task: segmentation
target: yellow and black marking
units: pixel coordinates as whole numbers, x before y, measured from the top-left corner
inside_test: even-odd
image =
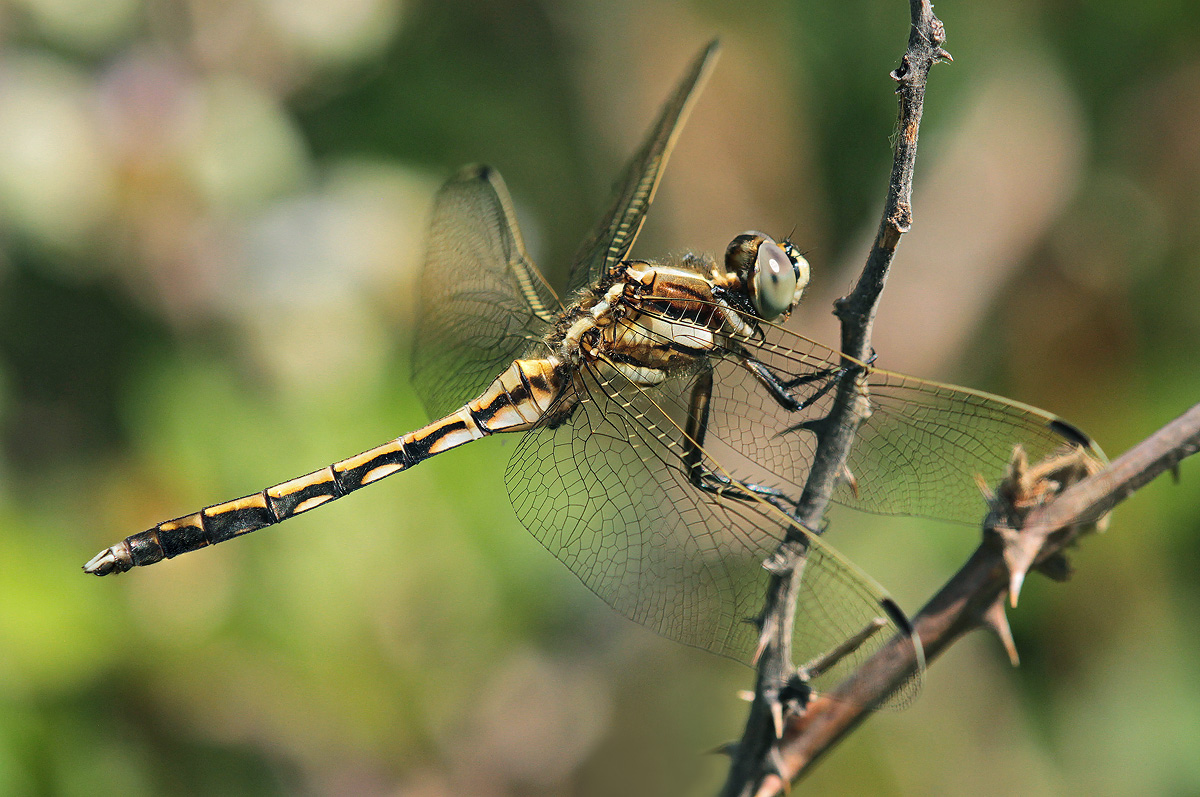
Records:
[[[478,397],[438,421],[368,451],[256,493],[162,523],[102,552],[84,567],[87,572],[103,575],[153,563],[248,533],[308,511],[443,452],[494,433],[525,431],[542,422],[552,427],[566,419],[575,404],[560,400],[571,381],[568,374],[586,358],[602,361],[634,383],[649,387],[663,382],[669,373],[720,351],[733,352],[727,344],[748,337],[756,329],[714,290],[714,283],[692,268],[632,262],[615,267],[582,302],[563,314],[546,344],[555,354],[542,359],[516,360]],[[683,457],[694,484],[711,493],[746,500],[748,491],[771,500],[781,498],[755,485],[725,483],[700,462],[696,448],[689,448]],[[690,439],[702,442],[706,428],[706,391],[694,397],[705,407],[694,407]],[[758,373],[787,410],[787,386],[775,385],[770,374]],[[531,279],[522,280],[526,300],[538,294]],[[519,273],[523,261],[519,256],[512,266]],[[545,415],[555,405],[554,418]]]
[[[497,432],[522,431],[533,427],[556,399],[564,383],[562,365],[555,359],[517,361],[496,378],[483,395],[438,421],[355,456],[247,496],[205,508],[199,512],[163,522],[98,554],[83,569],[100,576],[148,565],[261,529],[315,508],[447,450]]]

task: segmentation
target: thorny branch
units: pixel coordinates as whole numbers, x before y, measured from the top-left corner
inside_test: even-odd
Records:
[[[943,46],[946,31],[927,0],[910,0],[911,25],[907,50],[892,77],[898,83],[899,127],[883,218],[860,279],[852,293],[838,302],[836,311],[842,322],[841,350],[862,362],[870,359],[870,334],[878,303],[898,242],[911,225],[911,196],[918,135],[927,76],[934,63],[952,60]],[[732,765],[722,794],[731,797],[758,793],[759,786],[779,769],[777,736],[790,721],[789,710],[803,710],[803,703],[786,699],[797,670],[792,662],[791,639],[797,600],[802,581],[805,547],[801,538],[788,538],[765,565],[771,574],[763,610],[759,618],[761,634],[756,693],[741,741],[731,747]],[[868,409],[858,380],[842,379],[831,412],[818,428],[814,460],[794,519],[808,530],[818,528],[837,481],[842,476],[854,436]]]
[[[986,627],[996,632],[1016,662],[1003,605],[1012,585],[1020,581],[1025,572],[1013,558],[1015,551],[1032,550],[1027,564],[1059,579],[1069,573],[1063,553],[1098,518],[1161,473],[1174,470],[1183,459],[1200,451],[1200,403],[1107,466],[1066,488],[1054,501],[1038,505],[1007,528],[997,505],[1010,496],[996,495],[983,542],[969,559],[912,620],[923,644],[927,662],[933,660],[957,639],[975,628]],[[866,707],[878,703],[915,670],[912,648],[905,640],[892,640],[832,691],[811,701],[804,712],[790,717],[773,755],[779,774],[766,777],[758,794],[777,794],[866,718]],[[1025,469],[1023,461],[1014,463],[1014,471],[1027,488],[1037,488],[1040,476],[1060,480],[1063,459]]]

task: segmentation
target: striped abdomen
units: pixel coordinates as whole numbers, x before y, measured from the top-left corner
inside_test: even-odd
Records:
[[[522,431],[534,425],[557,397],[563,382],[557,359],[515,361],[481,396],[441,419],[390,442],[314,472],[267,488],[261,492],[209,507],[193,514],[163,522],[100,553],[83,567],[86,572],[102,575],[150,564],[254,531],[307,511],[420,462],[442,452],[493,433]]]

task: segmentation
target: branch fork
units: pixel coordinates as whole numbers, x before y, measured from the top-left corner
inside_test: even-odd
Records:
[[[1080,535],[1103,528],[1106,513],[1124,498],[1160,474],[1175,470],[1182,459],[1200,452],[1200,403],[1103,468],[1096,461],[1077,451],[1055,456],[1030,466],[1021,451],[1015,451],[1008,476],[990,495],[983,541],[969,559],[912,620],[929,662],[968,632],[981,626],[997,634],[1014,666],[1018,660],[1005,614],[1006,597],[1013,594],[1012,584],[1032,568],[1060,581],[1071,572],[1063,551],[1074,544]],[[771,754],[776,770],[762,778],[758,790],[746,794],[769,795],[782,791],[866,718],[870,706],[883,700],[919,668],[907,639],[893,639],[829,693],[813,697],[802,713],[785,721],[785,730]]]
[[[798,596],[802,585],[806,548],[800,540],[787,539],[769,561],[770,578],[763,611],[756,620],[761,634],[755,661],[758,671],[755,696],[740,743],[730,746],[734,758],[722,795],[756,795],[769,784],[788,783],[781,744],[789,726],[808,715],[809,696],[806,679],[814,674],[810,668],[797,668],[792,662],[791,639]],[[880,226],[858,283],[850,295],[835,304],[835,313],[842,321],[841,351],[863,363],[871,358],[870,336],[876,309],[899,239],[911,224],[911,200],[916,151],[926,80],[933,63],[952,60],[944,48],[945,30],[928,0],[910,0],[911,26],[907,50],[892,76],[897,82],[900,135],[895,144],[888,193]],[[809,529],[819,529],[830,497],[841,478],[854,479],[846,464],[856,431],[869,414],[869,405],[861,379],[841,379],[827,421],[816,428],[817,444],[805,489],[792,517],[797,525]],[[821,659],[841,658],[861,646],[874,632],[864,631]],[[904,640],[917,668],[922,654],[906,639]],[[787,695],[798,694],[795,684],[804,683],[803,700],[784,700]]]
[[[1064,490],[1101,470],[1102,464],[1081,449],[1075,449],[1046,459],[1031,466],[1024,451],[1018,446],[1014,451],[1006,476],[994,492],[984,486],[980,486],[990,508],[984,523],[984,542],[999,546],[1009,573],[1008,591],[1012,606],[1016,606],[1021,587],[1030,569],[1036,569],[1056,581],[1064,581],[1070,576],[1071,568],[1064,552],[1052,544],[1051,535],[1030,534],[1026,529],[1028,516],[1036,510],[1046,506]],[[1102,530],[1107,527],[1107,516],[1102,516],[1089,523],[1080,522],[1054,531],[1056,535],[1069,535],[1073,540],[1085,531]]]
[[[755,619],[761,634],[755,663],[759,671],[753,701],[741,740],[722,747],[733,758],[722,795],[744,797],[778,794],[862,722],[873,707],[886,701],[962,635],[981,626],[995,632],[1014,666],[1019,661],[1005,612],[1008,600],[1014,606],[1030,569],[1063,581],[1071,572],[1063,551],[1083,533],[1103,528],[1103,517],[1119,502],[1162,472],[1175,469],[1182,459],[1200,451],[1200,408],[1199,404],[1105,468],[1081,452],[1067,453],[1030,466],[1022,450],[1014,451],[1007,478],[993,491],[982,487],[989,504],[984,540],[968,560],[912,620],[924,654],[905,636],[890,640],[831,692],[817,695],[808,686],[809,680],[864,644],[877,630],[869,627],[817,660],[797,669],[791,660],[791,634],[804,567],[805,546],[800,541],[787,539],[769,561],[770,582],[762,613]],[[953,60],[944,48],[945,30],[927,0],[909,0],[912,22],[907,51],[892,76],[898,82],[899,122],[888,192],[881,223],[855,290],[834,305],[842,326],[841,351],[861,362],[870,360],[870,337],[874,316],[899,240],[912,224],[912,181],[926,79],[934,63]],[[803,528],[820,529],[829,497],[840,480],[854,481],[845,464],[856,432],[870,409],[858,379],[841,379],[829,415],[815,427],[817,446],[808,480],[793,517]]]

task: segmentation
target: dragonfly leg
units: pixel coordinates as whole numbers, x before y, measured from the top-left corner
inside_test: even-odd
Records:
[[[780,406],[790,412],[799,412],[809,407],[828,393],[848,374],[857,369],[859,366],[830,366],[797,376],[791,379],[782,379],[764,363],[743,352],[740,363],[747,368]],[[818,384],[812,393],[801,400],[792,395],[796,387]]]
[[[745,501],[764,500],[787,514],[793,511],[798,502],[778,489],[763,485],[735,480],[723,474],[715,472],[704,464],[703,444],[707,431],[709,407],[713,384],[712,371],[705,371],[697,379],[693,387],[685,433],[683,460],[689,479],[694,486],[713,495]]]
[[[748,355],[744,355],[741,360],[741,364],[751,372],[768,393],[781,407],[790,412],[796,412],[802,410],[806,405],[791,395],[790,390],[792,386],[780,379],[764,364]]]
[[[820,381],[820,385],[814,392],[799,402],[801,409],[807,408],[831,391],[846,376],[856,370],[858,366],[825,367],[810,374],[804,374],[781,383],[789,392],[802,385],[809,385]]]

